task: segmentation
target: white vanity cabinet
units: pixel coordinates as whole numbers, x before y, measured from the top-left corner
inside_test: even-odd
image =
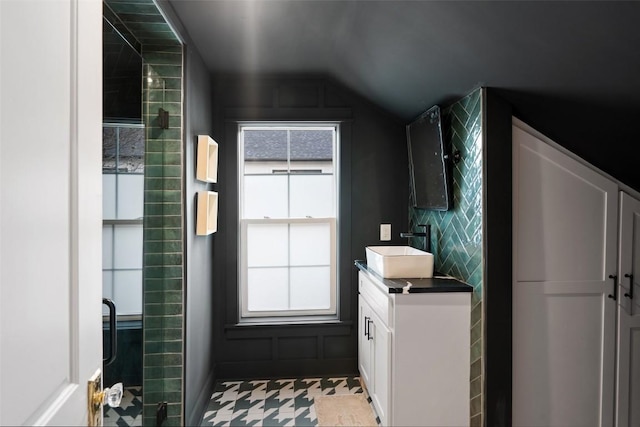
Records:
[[[470,352],[470,292],[438,292],[392,293],[382,280],[364,271],[359,271],[359,364],[360,374],[383,426],[464,426],[469,424]]]

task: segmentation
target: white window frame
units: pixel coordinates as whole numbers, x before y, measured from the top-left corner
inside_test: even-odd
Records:
[[[338,316],[337,304],[338,274],[338,258],[337,254],[339,199],[339,124],[334,122],[241,122],[238,129],[238,226],[240,231],[238,241],[239,322],[255,323],[268,322],[294,322],[320,320],[336,320]],[[254,130],[324,130],[332,127],[334,134],[333,156],[332,161],[333,170],[335,217],[273,218],[243,218],[244,184],[244,138],[243,133],[245,129]],[[306,310],[284,310],[248,311],[247,251],[247,229],[250,224],[315,224],[330,224],[330,292],[329,299],[330,305],[328,309]]]

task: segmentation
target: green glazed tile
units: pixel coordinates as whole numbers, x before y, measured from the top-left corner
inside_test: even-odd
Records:
[[[170,416],[163,422],[163,426],[170,427],[181,427],[181,417],[179,416]]]
[[[175,392],[180,391],[181,387],[181,379],[168,379],[164,378],[162,379],[151,379],[144,382],[144,386],[145,390],[149,393],[158,392]]]
[[[182,241],[171,241],[167,242],[163,241],[155,241],[147,239],[146,236],[147,233],[145,229],[145,234],[143,246],[144,246],[144,253],[180,253],[182,250]]]
[[[168,353],[177,353],[182,351],[183,349],[183,341],[181,340],[174,340],[172,341],[165,341],[161,344],[161,348],[163,352]],[[147,343],[150,344],[154,344],[152,343]]]
[[[482,319],[482,304],[481,302],[472,306],[471,317],[471,325],[475,325],[474,324]]]
[[[170,417],[179,417],[182,413],[182,404],[178,402],[176,403],[172,403],[168,404],[168,413]]]
[[[144,354],[160,354],[164,353],[164,347],[162,342],[160,341],[151,341],[145,340],[144,345]]]
[[[145,328],[149,328],[151,330],[155,329],[172,328],[179,329],[183,327],[183,315],[166,316],[162,315],[158,316],[149,316],[145,316]],[[156,336],[156,340],[158,340],[160,336]]]
[[[182,49],[173,52],[165,51],[153,51],[148,50],[143,53],[144,60],[149,64],[179,65],[182,65]]]
[[[482,394],[482,379],[483,378],[479,377],[471,381],[470,388],[470,398],[474,398]]]
[[[181,53],[183,50],[182,45],[169,44],[165,43],[157,43],[154,42],[146,44],[143,48],[146,53],[154,53],[158,54],[169,53]]]
[[[180,152],[182,149],[182,143],[178,139],[174,139],[169,141],[163,140],[151,140],[147,141],[146,146],[146,151],[150,153],[167,152]],[[181,130],[176,131],[180,134]]]
[[[113,1],[108,1],[107,3],[116,14],[142,15],[148,14],[153,15],[158,13],[157,7],[152,3],[148,4],[140,3],[128,2],[124,3]]]
[[[474,362],[482,357],[482,340],[480,337],[480,339],[471,344],[471,361]]]
[[[157,75],[166,78],[181,78],[182,74],[183,68],[181,64],[175,65],[152,64],[150,66]],[[144,50],[143,52],[143,58],[144,56]]]
[[[144,367],[144,377],[149,379],[168,378],[179,378],[182,374],[182,367]]]
[[[164,162],[165,166],[168,165],[174,165],[181,166],[182,164],[182,156],[180,152],[176,153],[171,153],[165,152],[164,157]]]
[[[154,190],[149,190],[144,193],[145,203],[163,202],[174,202],[179,203],[182,199],[182,192],[179,190],[159,190],[161,191]]]
[[[168,304],[166,303],[162,304],[144,303],[144,314],[153,316],[154,315],[171,315],[182,314],[182,304]]]
[[[483,360],[479,359],[477,360],[471,364],[470,376],[471,380],[473,380],[481,376],[482,372],[482,361]]]
[[[476,416],[476,415],[481,413],[482,409],[482,395],[481,395],[471,399],[470,406],[470,411],[471,417]]]
[[[147,423],[143,423],[143,425],[147,425],[156,426],[155,411],[157,407],[157,403],[163,401],[168,402],[180,402],[182,397],[181,392],[170,391],[148,392],[145,391],[145,387],[143,384],[143,402],[156,402],[152,405],[150,405],[153,409],[153,422]],[[162,425],[163,427],[166,426],[166,420]]]
[[[166,279],[173,278],[180,279],[182,278],[183,270],[182,266],[150,266],[144,268],[144,277],[150,279],[159,278]]]
[[[144,366],[158,366],[162,367],[171,366],[182,366],[182,354],[178,353],[166,353],[162,354],[144,354]]]
[[[478,322],[474,324],[471,328],[471,343],[473,343],[480,339],[482,334],[482,323],[483,322],[479,321]]]
[[[182,303],[182,291],[162,291],[148,292],[148,291],[144,293],[144,298],[145,304],[148,303],[152,304],[157,303]]]
[[[167,254],[144,254],[144,266],[182,266],[182,254],[175,254],[177,253]]]

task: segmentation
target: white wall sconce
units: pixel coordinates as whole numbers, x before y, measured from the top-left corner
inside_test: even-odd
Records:
[[[197,209],[196,234],[202,236],[211,234],[217,231],[218,201],[218,193],[210,191],[199,191],[197,194]]]
[[[218,148],[218,144],[210,137],[206,135],[198,135],[197,146],[196,178],[201,181],[212,183],[217,183]]]

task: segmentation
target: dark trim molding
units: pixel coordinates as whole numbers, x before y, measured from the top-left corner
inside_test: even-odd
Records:
[[[484,348],[484,426],[511,426],[512,418],[512,140],[512,110],[510,105],[496,94],[492,88],[485,88],[483,96],[483,139],[484,143],[483,156],[483,240],[485,264],[483,282]]]

